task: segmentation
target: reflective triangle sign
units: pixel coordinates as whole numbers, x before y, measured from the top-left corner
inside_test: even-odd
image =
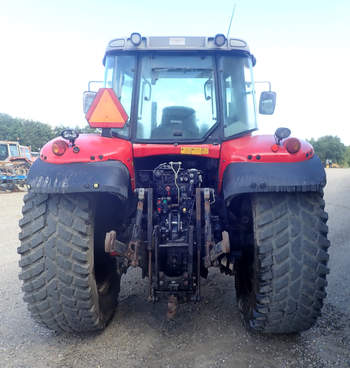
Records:
[[[86,115],[86,118],[89,124],[93,128],[123,128],[128,119],[128,116],[115,93],[112,88],[101,88],[96,95]]]

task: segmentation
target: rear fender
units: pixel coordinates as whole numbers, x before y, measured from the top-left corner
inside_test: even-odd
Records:
[[[46,144],[42,149],[40,153],[40,157],[33,164],[28,175],[27,182],[33,192],[42,193],[59,193],[108,192],[116,194],[122,199],[127,199],[131,190],[134,189],[134,173],[132,147],[131,142],[119,138],[103,137],[97,134],[80,134],[73,144],[61,137],[56,138]],[[67,147],[65,152],[59,156],[54,154],[52,147],[56,140],[66,141]]]
[[[311,159],[297,162],[258,162],[234,162],[229,164],[224,171],[222,187],[223,195],[225,201],[230,201],[234,196],[245,193],[262,192],[316,192],[321,191],[326,184],[326,173],[318,156],[314,155]]]
[[[97,134],[81,134],[75,141],[74,145],[60,137],[54,139],[47,143],[42,149],[40,153],[40,159],[45,162],[60,165],[64,164],[83,163],[93,163],[111,161],[117,161],[122,163],[127,167],[130,177],[132,189],[134,189],[135,183],[134,179],[135,175],[134,171],[133,160],[132,145],[130,141],[118,138],[103,137]],[[64,140],[67,144],[67,149],[63,155],[59,156],[55,155],[52,150],[53,143],[58,140]]]
[[[38,193],[71,193],[94,192],[108,192],[113,193],[123,200],[128,199],[131,188],[129,170],[122,162],[118,161],[83,162],[56,164],[50,163],[37,159],[32,165],[28,175],[27,182],[31,191]]]
[[[306,141],[300,140],[301,145],[299,151],[294,154],[290,154],[285,147],[285,141],[278,146],[273,135],[258,135],[254,136],[248,135],[243,137],[234,139],[227,141],[222,144],[219,174],[219,190],[222,189],[224,200],[230,200],[233,196],[246,193],[261,192],[285,192],[308,191],[321,191],[326,183],[326,175],[322,164],[320,160],[314,153],[313,147]]]

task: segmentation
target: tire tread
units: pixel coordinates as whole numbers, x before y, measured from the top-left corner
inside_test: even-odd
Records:
[[[21,255],[20,266],[22,270],[19,276],[23,283],[24,300],[27,304],[32,316],[38,323],[56,331],[81,332],[103,329],[108,321],[103,316],[98,304],[96,283],[92,275],[91,264],[93,257],[91,243],[91,232],[93,231],[91,221],[91,204],[88,199],[82,195],[45,195],[29,193],[24,197],[23,217],[20,221],[21,232],[19,236],[21,244],[17,251]],[[117,294],[114,299],[116,304]]]
[[[326,224],[328,217],[324,210],[324,202],[320,193],[262,193],[253,195],[252,206],[255,240],[255,260],[254,264],[255,280],[255,302],[252,302],[252,297],[247,298],[246,295],[238,296],[241,309],[245,322],[254,330],[266,333],[292,333],[306,330],[314,324],[321,311],[325,296],[326,276],[329,271],[327,263],[329,257],[327,251],[330,244],[327,238],[328,228]]]

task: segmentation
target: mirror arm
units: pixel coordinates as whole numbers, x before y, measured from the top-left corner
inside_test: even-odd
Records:
[[[269,81],[255,81],[255,84],[268,84],[269,88],[269,92],[271,92],[271,82]]]
[[[111,132],[111,128],[102,128],[102,132],[101,135],[102,137],[106,137],[111,138],[112,136]]]
[[[89,81],[88,84],[88,91],[91,91],[91,84],[102,84],[105,82],[101,81]]]

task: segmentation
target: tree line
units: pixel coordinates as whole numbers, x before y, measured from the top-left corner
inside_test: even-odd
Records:
[[[327,160],[331,160],[333,164],[335,163],[341,166],[350,167],[350,146],[345,146],[341,141],[339,137],[335,136],[327,135],[320,138],[316,140],[312,138],[308,140],[310,144],[314,147],[315,153],[320,157],[321,161],[325,164]]]
[[[33,152],[38,151],[42,148],[42,146],[50,140],[60,135],[61,132],[65,129],[72,129],[72,127],[67,127],[62,125],[54,127],[41,122],[18,118],[14,118],[9,115],[0,113],[0,140],[11,141],[18,141],[21,145],[30,146]],[[83,128],[75,127],[75,129],[80,132],[94,132],[89,126]]]
[[[32,151],[39,151],[44,144],[56,137],[65,129],[73,129],[70,127],[66,127],[62,125],[54,127],[41,122],[18,118],[14,118],[9,115],[0,113],[0,140],[17,141],[22,145],[31,146]],[[341,142],[340,137],[328,135],[317,139],[310,138],[309,143],[313,145],[316,153],[320,158],[324,164],[329,160],[342,166],[350,167],[350,146],[346,146]],[[75,127],[76,130],[80,132],[92,132],[96,131],[87,126],[83,128]]]

